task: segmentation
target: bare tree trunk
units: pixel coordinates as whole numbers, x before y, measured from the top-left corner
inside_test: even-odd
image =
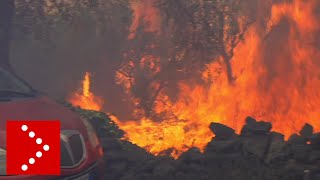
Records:
[[[232,57],[228,55],[225,51],[226,50],[221,50],[221,54],[225,65],[226,67],[228,81],[230,84],[234,84],[233,83],[235,79],[233,75],[232,66],[231,67],[231,62],[230,62]]]
[[[0,66],[8,69],[12,69],[11,68],[9,61],[10,43],[10,42],[12,27],[12,21],[14,14],[14,0],[0,0]]]
[[[234,80],[232,69],[231,62],[230,63],[232,57],[227,51],[225,46],[224,35],[225,20],[225,16],[223,12],[223,11],[217,9],[217,13],[219,14],[218,19],[220,23],[221,28],[219,29],[218,38],[219,38],[218,41],[220,44],[220,48],[219,48],[221,56],[222,56],[225,66],[226,66],[227,76],[229,84],[233,84]]]

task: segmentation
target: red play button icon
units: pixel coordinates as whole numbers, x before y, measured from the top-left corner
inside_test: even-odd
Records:
[[[37,121],[7,121],[7,174],[10,175],[24,174],[33,175],[60,175],[60,121]]]

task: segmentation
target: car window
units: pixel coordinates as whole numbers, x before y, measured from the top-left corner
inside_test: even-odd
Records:
[[[33,91],[28,85],[13,74],[7,71],[2,68],[0,68],[0,92],[3,91],[7,91],[18,92],[28,94],[30,93],[30,95]]]

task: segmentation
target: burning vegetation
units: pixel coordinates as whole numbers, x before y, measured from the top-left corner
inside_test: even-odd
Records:
[[[149,0],[145,3],[138,1],[132,2],[134,17],[130,28],[131,32],[128,37],[129,45],[128,51],[124,53],[124,59],[115,74],[115,82],[123,88],[123,93],[131,107],[131,119],[118,119],[114,116],[114,120],[125,133],[125,138],[143,148],[156,155],[168,154],[176,158],[182,153],[195,146],[203,151],[213,136],[209,126],[213,122],[220,123],[231,127],[239,133],[245,122],[245,118],[249,116],[272,123],[273,130],[284,134],[287,138],[294,133],[298,133],[305,123],[312,124],[316,131],[320,131],[320,46],[319,42],[320,24],[319,2],[315,0],[268,1],[258,0],[245,3],[237,0],[223,1],[171,1],[167,0],[155,1]],[[69,100],[73,105],[77,105],[85,109],[109,112],[103,108],[103,101],[90,90],[90,74],[86,72],[82,92],[74,92]],[[104,103],[108,105],[108,99],[104,99]]]
[[[72,94],[69,100],[74,106],[78,106],[84,109],[91,110],[99,111],[102,110],[102,106],[103,102],[101,98],[94,95],[90,90],[90,73],[88,72],[86,72],[84,78],[82,82],[82,89]]]

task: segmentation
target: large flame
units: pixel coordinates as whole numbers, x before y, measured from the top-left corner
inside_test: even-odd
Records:
[[[167,150],[175,158],[191,147],[199,147],[202,151],[210,140],[214,136],[208,127],[211,122],[219,122],[227,125],[239,131],[243,124],[246,116],[252,116],[258,119],[272,122],[274,131],[278,131],[288,136],[294,133],[298,133],[302,126],[306,123],[312,124],[316,130],[320,130],[320,51],[316,41],[316,36],[320,31],[320,22],[315,15],[316,0],[303,1],[295,0],[272,5],[271,14],[266,27],[261,30],[260,23],[254,23],[245,35],[245,40],[236,47],[232,61],[232,67],[235,78],[233,83],[228,82],[224,62],[220,57],[208,64],[200,77],[179,83],[180,93],[176,101],[170,100],[169,95],[162,91],[158,95],[158,100],[154,107],[154,111],[160,114],[169,110],[174,115],[159,122],[146,116],[139,121],[121,121],[114,119],[117,123],[126,133],[126,138],[132,142],[148,150],[157,156]],[[118,73],[117,78],[120,84],[124,85],[125,89],[129,91],[131,87],[131,79]],[[146,58],[142,58],[140,64],[129,61],[128,66],[132,68],[139,66],[140,70],[146,68],[145,64]],[[154,57],[150,67],[152,72],[157,72],[158,68],[153,67],[158,63]],[[132,98],[135,103],[140,103],[137,99]]]
[[[102,110],[103,100],[99,97],[95,96],[90,90],[90,73],[88,72],[86,72],[84,78],[82,82],[82,89],[81,91],[77,91],[71,94],[70,99],[69,97],[69,102],[75,106],[78,106],[84,109],[91,110],[99,111]]]
[[[171,154],[174,158],[191,147],[198,147],[203,150],[213,136],[208,127],[211,122],[219,122],[235,128],[239,132],[244,123],[245,117],[250,115],[259,119],[273,122],[273,130],[280,132],[288,136],[299,131],[306,122],[314,125],[316,129],[320,131],[320,112],[318,108],[320,104],[320,66],[319,62],[320,56],[319,49],[314,44],[314,36],[319,30],[319,23],[314,14],[315,1],[296,1],[273,5],[267,31],[261,34],[258,24],[252,25],[245,37],[245,41],[236,48],[231,62],[236,80],[232,85],[227,81],[226,73],[216,74],[217,70],[221,69],[225,72],[223,61],[218,59],[209,64],[202,74],[203,83],[180,82],[180,94],[177,101],[171,102],[164,93],[158,97],[167,103],[155,106],[157,112],[162,112],[170,109],[177,118],[164,120],[160,122],[156,122],[151,119],[144,118],[139,122],[134,121],[126,122],[118,122],[119,126],[127,133],[127,138],[134,143],[149,150],[153,154],[158,154],[168,149],[172,149]],[[280,39],[276,39],[279,34],[277,28],[281,28],[283,21],[288,29],[288,34],[280,33]]]

